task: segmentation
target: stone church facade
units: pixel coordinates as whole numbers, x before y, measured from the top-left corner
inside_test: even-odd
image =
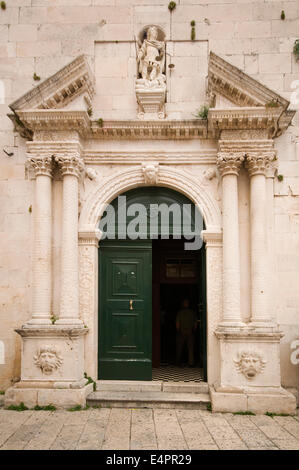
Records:
[[[21,0],[10,5],[0,15],[1,52],[0,77],[3,96],[0,133],[2,154],[0,163],[1,233],[0,297],[1,313],[0,346],[0,389],[6,390],[4,404],[59,405],[84,404],[93,386],[84,377],[101,378],[101,341],[117,341],[113,326],[123,324],[139,297],[123,296],[127,305],[110,329],[104,329],[104,291],[101,287],[104,276],[115,295],[117,284],[109,270],[102,270],[100,222],[106,207],[119,196],[138,189],[141,198],[148,188],[162,188],[184,195],[200,212],[204,221],[202,236],[205,253],[205,307],[206,375],[213,411],[241,411],[291,413],[295,411],[298,391],[299,303],[298,283],[299,267],[299,137],[298,102],[299,64],[292,51],[299,29],[299,2],[282,2],[286,18],[281,20],[281,2],[194,1],[181,0],[171,13],[164,0],[98,0],[45,2]],[[130,263],[130,249],[120,240],[113,263],[119,267],[124,251]],[[123,346],[114,344],[124,364],[133,358]],[[196,114],[203,104],[204,113]],[[147,335],[145,330],[135,334]]]

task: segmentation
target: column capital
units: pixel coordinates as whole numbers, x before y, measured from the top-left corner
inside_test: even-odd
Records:
[[[78,179],[79,177],[83,171],[84,167],[84,162],[79,153],[75,153],[73,154],[56,154],[55,157],[55,162],[59,165],[62,176],[68,175],[72,175],[77,177]]]
[[[27,161],[28,163],[30,168],[33,172],[34,178],[35,178],[42,175],[52,177],[53,165],[53,160],[52,155],[37,156],[33,156],[29,154],[28,155]]]
[[[238,176],[240,169],[245,157],[245,153],[243,152],[218,152],[217,157],[217,166],[221,176],[224,176],[228,174],[232,174]]]
[[[274,172],[275,164],[274,162],[277,160],[275,149],[271,151],[261,152],[250,152],[246,153],[246,160],[245,165],[248,171],[250,177],[256,175],[261,174],[266,176],[267,172],[269,172],[272,167]]]

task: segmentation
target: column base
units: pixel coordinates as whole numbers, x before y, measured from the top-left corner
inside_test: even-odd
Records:
[[[277,324],[267,321],[252,321],[247,325],[249,329],[254,329],[255,331],[264,332],[277,332],[278,330]]]
[[[242,412],[249,412],[257,414],[273,413],[282,414],[290,414],[292,415],[296,413],[296,400],[295,396],[286,390],[280,387],[276,388],[264,387],[247,390],[236,387],[222,387],[215,385],[210,387],[210,393],[212,409],[212,412],[229,412],[233,413]]]
[[[83,327],[83,322],[81,319],[69,318],[61,318],[63,319],[58,319],[55,323],[55,325],[59,326],[63,326],[63,325],[67,326],[78,327]]]
[[[217,331],[231,331],[229,330],[236,331],[234,330],[239,329],[241,330],[247,326],[244,322],[238,321],[222,321],[222,322],[218,324]]]
[[[28,327],[30,328],[35,326],[38,327],[45,325],[52,325],[52,322],[50,318],[33,318],[27,322],[23,327],[25,328]]]
[[[70,388],[48,387],[41,387],[40,384],[34,383],[20,382],[6,390],[4,401],[4,407],[7,408],[12,405],[18,406],[22,403],[29,408],[34,408],[35,406],[39,406],[43,407],[48,405],[52,405],[59,409],[60,408],[69,408],[77,406],[86,407],[86,398],[93,390],[93,384],[89,384],[82,386],[79,388],[72,388],[70,383]]]

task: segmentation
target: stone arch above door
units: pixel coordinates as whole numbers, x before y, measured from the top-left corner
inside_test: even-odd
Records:
[[[105,206],[119,195],[131,189],[141,187],[152,186],[147,181],[144,175],[143,167],[140,165],[114,175],[108,179],[102,184],[97,186],[88,196],[82,208],[79,220],[79,232],[96,232],[100,218],[105,210]],[[160,165],[157,171],[157,185],[170,188],[183,194],[193,202],[198,208],[203,216],[207,230],[219,231],[221,227],[221,216],[220,209],[217,203],[203,186],[200,181],[183,172],[176,169]]]

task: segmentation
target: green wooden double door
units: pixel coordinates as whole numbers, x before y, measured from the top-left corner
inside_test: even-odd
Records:
[[[99,277],[100,281],[99,298],[100,311],[99,322],[99,378],[115,380],[152,380],[152,374],[152,246],[151,241],[127,242],[123,240],[119,242],[107,241],[101,244],[100,255],[100,268]]]

